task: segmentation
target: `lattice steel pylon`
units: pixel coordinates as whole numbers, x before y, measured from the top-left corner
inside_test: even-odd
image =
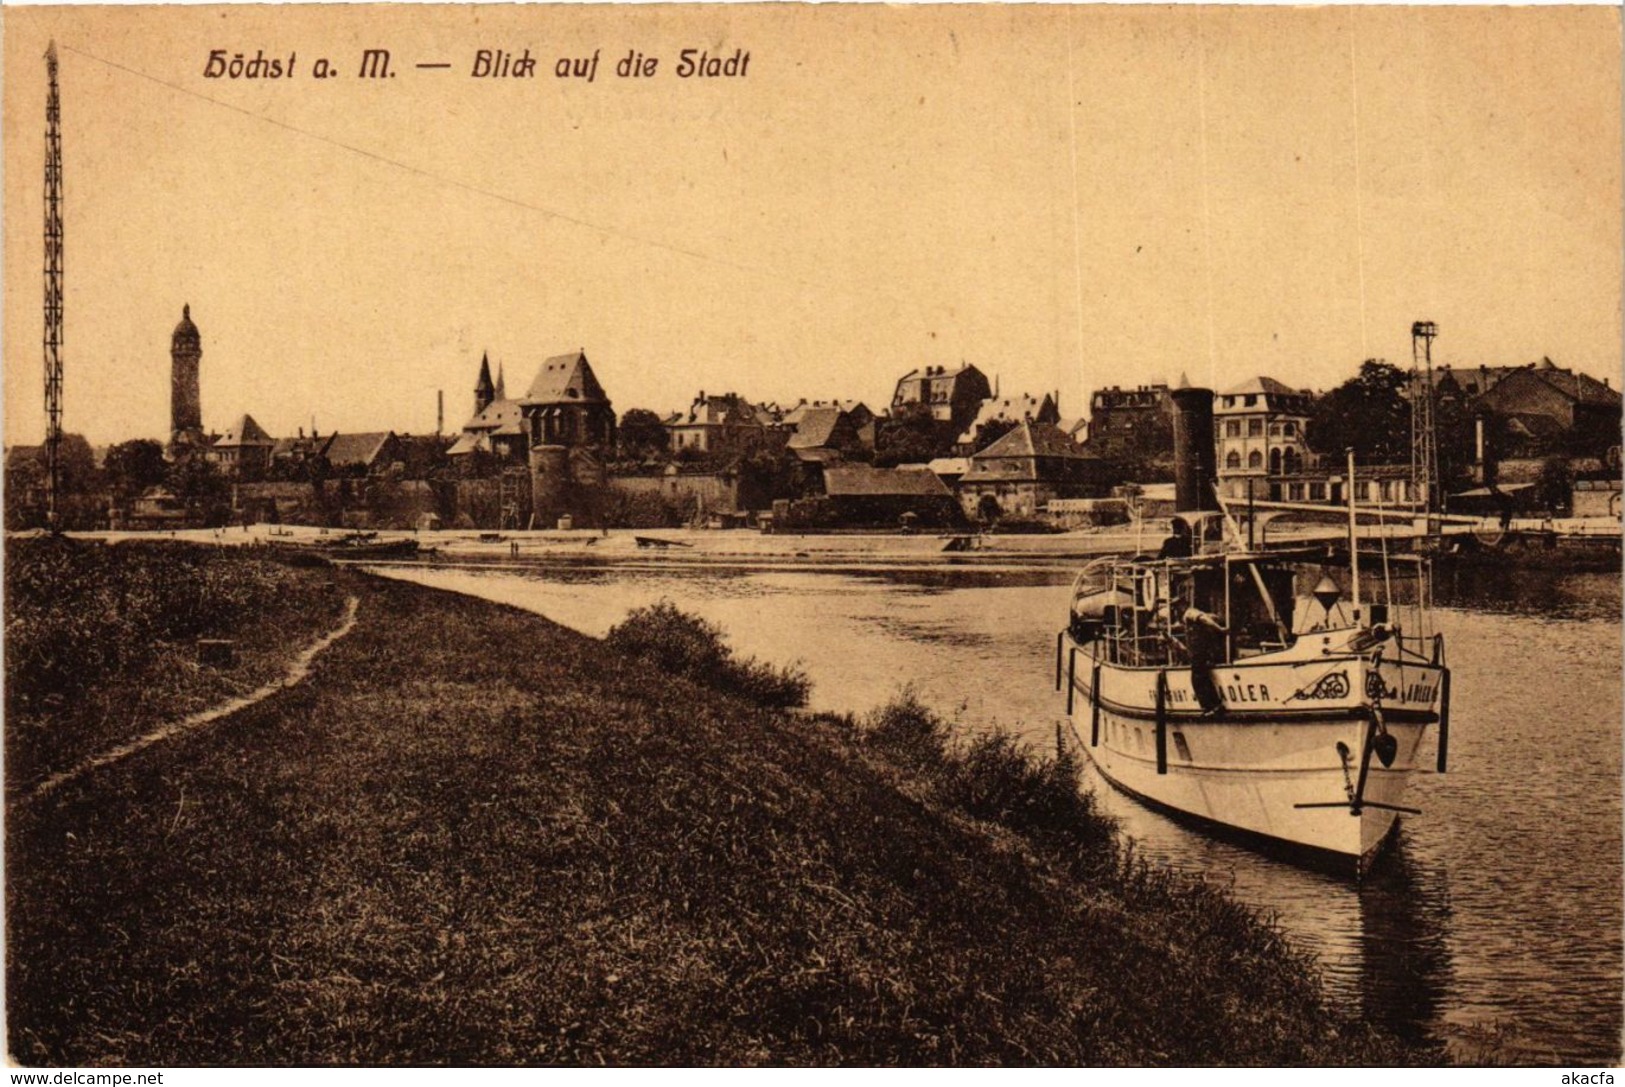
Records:
[[[63,249],[61,137],[57,54],[52,40],[45,54],[48,82],[46,113],[46,145],[44,187],[44,331],[43,335],[45,400],[47,423],[46,442],[47,494],[46,522],[50,532],[60,531],[60,460],[63,377],[62,345],[63,337]]]
[[[1438,512],[1439,475],[1434,417],[1434,386],[1431,345],[1438,332],[1436,323],[1429,321],[1416,321],[1412,326],[1413,348],[1413,367],[1411,377],[1412,463],[1412,485],[1420,500],[1421,512],[1429,515]]]

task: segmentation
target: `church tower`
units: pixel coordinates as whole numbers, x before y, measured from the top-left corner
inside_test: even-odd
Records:
[[[172,417],[171,448],[200,444],[203,438],[199,378],[199,365],[202,353],[199,331],[190,320],[189,304],[183,306],[183,315],[172,336]]]
[[[482,362],[476,386],[474,392],[474,414],[478,415],[495,400],[495,389],[493,384],[489,367],[488,354],[482,354]]]

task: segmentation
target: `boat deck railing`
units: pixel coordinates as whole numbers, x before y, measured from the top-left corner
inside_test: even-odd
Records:
[[[1180,634],[1160,626],[1135,627],[1132,623],[1126,627],[1106,624],[1092,641],[1099,647],[1096,654],[1103,662],[1130,667],[1189,667],[1191,662],[1188,647]],[[1439,633],[1410,635],[1401,630],[1385,642],[1373,643],[1372,648],[1386,644],[1389,658],[1415,664],[1442,666],[1444,662],[1443,636]],[[1288,648],[1299,638],[1316,632],[1295,632],[1292,641],[1249,635],[1238,641],[1226,663],[1237,663]],[[1363,657],[1367,652],[1356,650],[1350,655]]]

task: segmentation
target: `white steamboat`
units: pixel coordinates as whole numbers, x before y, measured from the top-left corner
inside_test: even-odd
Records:
[[[1427,629],[1430,598],[1425,560],[1360,550],[1351,511],[1349,543],[1281,552],[1238,549],[1212,491],[1211,412],[1211,392],[1185,389],[1175,393],[1179,501],[1174,536],[1159,555],[1100,559],[1086,567],[1074,585],[1068,625],[1057,637],[1056,683],[1065,686],[1068,713],[1085,752],[1108,782],[1150,806],[1250,842],[1280,847],[1313,864],[1363,873],[1403,813],[1421,814],[1405,804],[1408,781],[1423,758],[1427,731],[1435,727],[1437,770],[1445,770],[1450,682],[1442,636]]]

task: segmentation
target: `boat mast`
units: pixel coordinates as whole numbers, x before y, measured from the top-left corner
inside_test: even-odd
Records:
[[[1347,450],[1347,500],[1350,565],[1351,571],[1353,616],[1357,625],[1360,621],[1361,611],[1361,598],[1357,540],[1357,521],[1355,499],[1355,457],[1352,447]]]

